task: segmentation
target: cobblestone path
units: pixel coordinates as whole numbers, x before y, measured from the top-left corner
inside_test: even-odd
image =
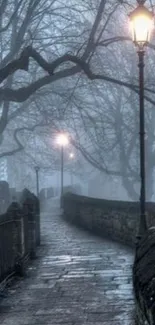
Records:
[[[60,324],[77,325],[134,325],[134,306],[132,292],[131,268],[133,257],[133,253],[129,250],[118,244],[94,236],[85,231],[76,228],[68,224],[60,218],[58,209],[54,208],[51,214],[42,215],[42,243],[37,253],[38,258],[30,265],[26,278],[22,279],[17,279],[8,291],[7,296],[0,301],[0,325],[56,325]]]

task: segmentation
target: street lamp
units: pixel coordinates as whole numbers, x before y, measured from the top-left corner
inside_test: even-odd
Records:
[[[39,166],[35,166],[36,176],[36,190],[37,196],[39,199],[39,173],[40,167]]]
[[[137,48],[138,55],[139,59],[138,68],[139,66],[139,103],[140,107],[139,114],[140,124],[139,128],[140,142],[140,177],[141,181],[140,198],[140,222],[138,238],[140,239],[147,229],[146,217],[145,196],[145,124],[144,101],[144,62],[145,48],[148,44],[150,40],[151,34],[153,27],[153,19],[154,17],[152,13],[144,6],[145,0],[139,1],[137,8],[132,12],[131,12],[129,16],[131,24],[132,35],[132,39]]]
[[[71,185],[73,188],[73,166],[71,166]],[[69,157],[72,161],[74,158],[74,153],[71,152],[69,155]]]
[[[68,136],[64,133],[60,133],[57,138],[57,143],[61,148],[61,193],[60,202],[60,206],[62,209],[62,205],[63,191],[63,178],[64,162],[64,147],[68,145],[69,141]]]
[[[74,153],[71,152],[69,155],[70,159],[73,159],[74,157]]]

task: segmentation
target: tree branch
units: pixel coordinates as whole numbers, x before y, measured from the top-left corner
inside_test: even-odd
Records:
[[[17,148],[14,149],[10,151],[6,151],[0,154],[0,158],[4,157],[11,156],[23,150],[24,150],[24,146],[23,145],[20,141],[18,137],[18,134],[22,131],[34,131],[35,129],[36,128],[42,126],[46,126],[46,125],[42,120],[41,122],[31,127],[23,127],[17,128],[14,132],[13,137],[17,145]]]
[[[20,0],[13,12],[9,20],[5,26],[3,27],[1,27],[0,32],[0,33],[4,32],[8,29],[15,17],[17,13],[19,8],[20,8],[21,5],[23,0]],[[7,2],[9,1],[5,0],[4,1],[5,7],[7,6]],[[1,7],[0,9],[2,9]],[[0,14],[1,16],[1,12]],[[2,5],[1,6],[2,8]],[[4,12],[4,9],[3,10]]]
[[[48,63],[36,50],[29,46],[29,47],[25,48],[21,54],[20,58],[15,60],[10,63],[5,67],[0,70],[0,82],[4,81],[8,76],[16,71],[21,69],[27,71],[29,67],[29,61],[30,57],[34,59],[49,75],[43,77],[32,83],[26,87],[22,87],[16,90],[8,88],[0,88],[0,100],[7,100],[17,102],[23,102],[26,100],[34,93],[39,89],[44,86],[60,79],[75,75],[77,73],[83,71],[90,80],[102,80],[122,86],[123,86],[132,90],[138,94],[139,93],[139,89],[138,85],[119,80],[115,78],[110,77],[103,74],[97,74],[93,73],[88,62],[83,61],[83,59],[70,54],[66,54],[58,58],[54,61],[52,63]],[[60,65],[67,62],[71,62],[77,65],[76,66],[56,72],[55,71]],[[145,99],[149,102],[155,105],[155,101],[145,95]],[[155,93],[155,91],[147,88],[146,90],[151,93]]]
[[[15,102],[23,102],[26,100],[33,94],[42,87],[48,84],[58,80],[64,78],[71,76],[81,71],[79,67],[72,67],[74,68],[66,69],[65,69],[59,72],[52,76],[46,76],[41,78],[35,82],[26,87],[22,87],[16,90],[8,88],[1,88],[0,91],[0,100],[7,100]]]

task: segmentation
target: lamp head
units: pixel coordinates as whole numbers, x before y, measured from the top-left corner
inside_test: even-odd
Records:
[[[144,47],[150,42],[151,34],[151,33],[153,29],[154,16],[153,13],[148,10],[144,5],[144,2],[146,1],[141,1],[139,0],[138,3],[139,3],[136,9],[129,14],[129,17],[131,25],[132,35],[132,39],[134,43],[139,49],[140,50],[144,50]]]
[[[69,157],[71,158],[69,159],[73,159],[74,157],[74,153],[70,153]]]
[[[57,144],[61,146],[67,146],[69,142],[68,136],[64,133],[60,133],[57,138]]]

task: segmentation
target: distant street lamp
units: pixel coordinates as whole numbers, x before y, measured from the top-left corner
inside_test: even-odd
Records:
[[[145,0],[139,1],[137,8],[132,12],[131,12],[129,16],[131,24],[132,34],[132,38],[135,45],[136,45],[139,59],[138,68],[139,66],[139,102],[140,108],[139,112],[140,126],[140,172],[141,185],[140,196],[140,222],[138,238],[140,239],[147,229],[146,216],[146,209],[145,204],[146,206],[145,187],[145,124],[144,101],[144,62],[145,48],[149,43],[151,35],[151,32],[153,28],[153,19],[154,17],[152,13],[144,6]]]
[[[70,174],[71,172],[71,187],[73,187],[73,167],[71,164]],[[72,161],[73,160],[75,156],[74,157],[74,153],[71,152],[69,155],[69,157]]]
[[[69,141],[68,136],[64,133],[60,133],[57,138],[57,143],[61,148],[61,193],[60,202],[60,206],[62,209],[62,205],[63,191],[63,185],[64,169],[64,147],[68,145]]]
[[[36,176],[36,192],[38,199],[39,197],[39,173],[40,167],[39,166],[35,166]]]
[[[69,156],[71,160],[72,159],[74,158],[74,153],[71,152]]]

